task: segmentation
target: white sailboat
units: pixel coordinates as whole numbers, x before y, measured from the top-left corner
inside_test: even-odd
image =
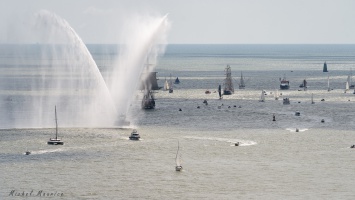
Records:
[[[55,114],[56,130],[56,137],[54,138],[50,138],[50,139],[47,143],[47,144],[52,145],[63,145],[64,143],[65,142],[61,141],[62,140],[58,138],[58,127],[57,118],[56,105],[55,108]]]
[[[241,76],[239,85],[239,89],[245,89],[245,83],[244,78],[242,73],[241,71]]]
[[[170,86],[169,88],[169,84],[166,78],[165,77],[164,90],[166,90],[164,91],[169,90]]]
[[[277,89],[274,94],[275,101],[276,100],[280,99],[279,98],[279,93]]]
[[[263,93],[265,93],[263,89],[262,91],[259,102],[265,102],[265,94]]]
[[[344,93],[345,93],[350,89],[349,86],[349,82],[347,80],[346,84]]]
[[[178,143],[178,147],[176,155],[176,160],[175,158],[176,162],[176,165],[175,170],[177,171],[181,171],[182,170],[181,159],[181,155],[179,153],[179,140]]]
[[[330,90],[330,86],[329,75],[328,78],[328,91],[327,89],[328,93]]]
[[[314,100],[313,99],[313,94],[312,92],[311,99],[311,104],[315,104]]]

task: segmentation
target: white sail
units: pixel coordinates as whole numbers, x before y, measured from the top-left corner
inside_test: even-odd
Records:
[[[330,86],[329,75],[328,78],[328,91],[330,91]]]
[[[260,98],[260,102],[265,102],[265,97],[264,90],[262,90],[261,97]]]
[[[347,80],[345,90],[348,91],[349,89],[349,82]]]
[[[165,78],[164,89],[165,90],[169,90],[170,86],[169,88],[169,84],[167,80]]]
[[[241,71],[241,76],[239,85],[239,89],[244,89],[245,88],[245,84],[242,72]]]

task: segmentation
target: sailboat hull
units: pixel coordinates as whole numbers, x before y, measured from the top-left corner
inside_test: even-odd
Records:
[[[64,142],[59,139],[51,139],[46,143],[49,145],[64,145]]]

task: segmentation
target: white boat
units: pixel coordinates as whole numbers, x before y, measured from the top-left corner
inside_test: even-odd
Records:
[[[329,75],[328,77],[328,92],[331,90],[330,87]]]
[[[130,140],[139,140],[140,139],[140,135],[138,133],[136,129],[133,129],[133,130],[130,136],[129,137]]]
[[[265,102],[265,93],[263,89],[262,91],[259,102]]]
[[[175,158],[176,164],[175,170],[177,171],[181,171],[182,170],[181,159],[181,155],[179,153],[179,140],[178,143],[178,147],[176,155],[176,160]]]
[[[347,93],[345,92],[349,91],[350,87],[349,89],[349,82],[347,80],[344,93]]]
[[[241,71],[241,76],[239,85],[239,89],[245,89],[245,83],[244,78],[242,73]]]
[[[56,105],[55,107],[55,115],[56,131],[56,137],[54,138],[50,138],[50,140],[46,143],[49,145],[62,145],[65,143],[59,138],[58,137],[58,127],[57,118]]]
[[[170,86],[169,88],[169,84],[167,80],[166,79],[165,77],[164,90],[166,90],[164,91],[169,90]]]

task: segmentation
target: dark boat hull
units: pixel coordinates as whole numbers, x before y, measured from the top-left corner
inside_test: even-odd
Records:
[[[280,85],[280,89],[282,90],[286,90],[289,89],[289,85]]]
[[[227,90],[224,90],[223,93],[223,95],[232,95],[232,92]]]

